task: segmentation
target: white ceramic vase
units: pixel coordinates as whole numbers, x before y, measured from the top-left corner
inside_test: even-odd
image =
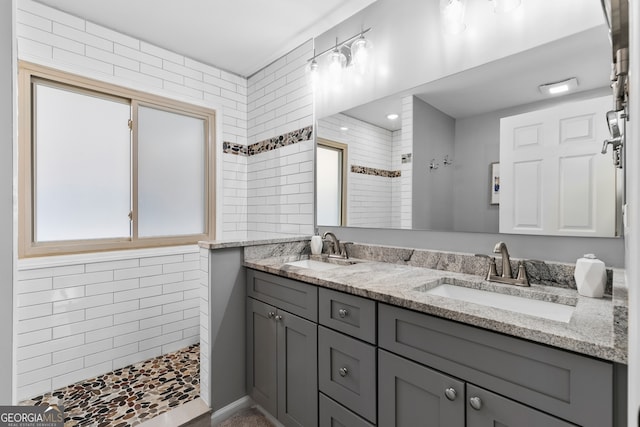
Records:
[[[606,272],[605,263],[602,261],[597,259],[594,254],[585,254],[584,257],[577,260],[574,275],[576,281],[578,293],[581,295],[594,298],[601,298],[604,294],[606,279]]]
[[[322,238],[318,235],[315,235],[311,237],[310,248],[311,246],[311,252],[313,255],[317,255],[321,254],[323,246]]]

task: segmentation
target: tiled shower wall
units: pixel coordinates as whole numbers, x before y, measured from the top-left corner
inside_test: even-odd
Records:
[[[221,230],[217,238],[246,239],[246,159],[222,154],[222,140],[241,144],[247,144],[247,79],[191,59],[29,0],[18,0],[17,20],[18,54],[20,59],[95,79],[214,109],[218,115],[218,122],[222,131],[222,139],[217,141],[216,155],[221,156],[222,182],[217,185],[222,195],[217,211],[221,216]]]
[[[247,157],[248,161],[247,202],[247,221],[248,237],[252,239],[267,238],[284,234],[303,235],[313,234],[313,199],[314,195],[313,176],[313,142],[308,140]],[[305,128],[313,124],[313,95],[305,73],[306,60],[313,55],[312,41],[309,41],[255,74],[248,79],[248,143],[253,144]]]
[[[18,262],[17,303],[17,347],[18,399],[20,400],[131,364],[188,346],[199,341],[200,287],[200,255],[197,246],[182,247],[92,255],[76,255],[51,258],[22,260]]]
[[[286,234],[311,234],[313,230],[313,145],[309,140],[249,157],[222,153],[223,141],[246,146],[312,125],[312,96],[304,74],[305,60],[313,54],[310,41],[247,79],[202,63],[30,0],[18,0],[17,29],[19,59],[99,80],[215,109],[218,117],[217,159],[219,179],[216,183],[219,203],[216,208],[218,223],[216,238],[236,240]],[[195,321],[195,311],[198,307],[196,268],[182,272],[164,272],[164,265],[142,265],[148,261],[116,253],[109,261],[111,270],[92,271],[107,254],[97,255],[94,261],[60,263],[57,258],[39,259],[40,267],[29,267],[27,262],[19,262],[19,281],[16,285],[21,315],[15,327],[18,331],[19,400],[112,369],[124,363],[133,363],[179,345],[197,341],[197,325],[172,330],[176,325]],[[144,258],[183,256],[183,263],[195,262],[177,248],[149,252]],[[68,303],[73,308],[70,315],[61,307]],[[52,262],[56,267],[41,267]],[[140,270],[139,277],[132,272]]]
[[[398,218],[399,222],[394,223],[394,228],[397,227],[405,229],[412,229],[413,171],[413,164],[414,160],[412,155],[411,162],[403,163],[400,162],[401,178],[393,184],[398,187],[394,191],[394,195],[398,195],[398,199],[394,201],[394,218]],[[413,96],[407,96],[402,99],[402,126],[400,138],[400,144],[394,146],[398,151],[394,151],[393,155],[394,163],[401,159],[402,154],[413,153]]]
[[[348,161],[347,170],[347,225],[352,226],[362,226],[380,228],[387,228],[392,227],[394,205],[392,193],[394,184],[400,177],[387,177],[356,173],[351,172],[351,165],[361,166],[389,171],[394,170],[400,170],[392,163],[393,139],[393,132],[342,114],[336,114],[318,121],[318,137],[348,145],[347,154]],[[348,127],[347,131],[339,130],[343,126]]]
[[[17,341],[18,351],[18,399],[22,399],[197,342],[199,338],[199,263],[197,247],[192,247],[185,253],[184,248],[166,248],[145,252],[145,257],[131,258],[133,252],[92,255],[96,260],[78,262],[68,258],[55,257],[20,262],[16,293],[18,297]],[[19,0],[17,15],[18,54],[20,59],[95,79],[215,109],[217,113],[222,137],[217,140],[221,180],[216,187],[223,195],[217,210],[223,230],[217,238],[246,238],[246,159],[221,155],[222,140],[246,145],[246,79],[132,38],[29,0]]]

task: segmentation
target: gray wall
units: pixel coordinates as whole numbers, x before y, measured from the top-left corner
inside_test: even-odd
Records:
[[[412,177],[413,181],[412,192],[413,201],[412,216],[412,227],[415,229],[452,230],[453,220],[451,213],[453,209],[453,167],[442,164],[445,155],[452,157],[454,153],[455,120],[449,116],[418,98],[413,97],[413,168]],[[430,170],[429,165],[433,158],[439,165],[438,169]]]
[[[14,252],[13,189],[14,163],[14,77],[15,71],[13,54],[14,37],[13,33],[14,1],[0,1],[0,379],[0,404],[9,406],[12,402],[13,373],[13,278],[15,269]]]
[[[212,410],[216,411],[246,395],[245,368],[245,349],[246,319],[245,315],[246,299],[246,273],[243,264],[243,247],[212,250],[210,254],[209,272],[210,276],[211,353],[210,357],[211,365],[209,372],[212,392],[211,401]]]
[[[453,205],[453,229],[462,232],[476,232],[497,233],[499,229],[499,213],[498,206],[493,206],[489,204],[490,195],[488,186],[490,174],[489,167],[491,162],[499,162],[500,152],[500,122],[501,118],[549,107],[567,102],[603,96],[612,94],[609,88],[601,88],[555,99],[517,106],[465,118],[458,118],[455,122]]]

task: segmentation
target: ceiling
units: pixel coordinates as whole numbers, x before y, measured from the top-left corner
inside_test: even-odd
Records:
[[[376,0],[367,0],[191,0],[185,1],[163,0],[35,0],[41,3],[147,42],[230,72],[246,77],[251,75],[308,40],[324,32]]]
[[[555,82],[575,76],[579,83],[578,91],[585,91],[609,86],[611,48],[606,25],[594,28],[515,55],[510,56],[418,87],[405,92],[345,111],[344,114],[392,131],[400,129],[402,120],[389,121],[385,116],[392,112],[401,113],[401,98],[408,95],[415,95],[436,108],[454,118],[461,118],[549,99],[538,91],[538,86],[545,83]]]

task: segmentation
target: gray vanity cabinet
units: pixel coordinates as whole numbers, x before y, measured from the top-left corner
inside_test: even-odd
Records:
[[[317,371],[317,324],[283,309],[277,305],[249,297],[247,301],[247,386],[249,395],[258,403],[287,427],[294,426],[314,427],[318,426]],[[279,286],[280,278],[248,271],[248,292],[251,296],[252,289],[267,284],[262,290],[273,300],[286,302],[295,301],[288,307],[303,313],[317,312],[317,288],[310,286],[302,291],[288,288],[294,281],[283,280],[284,286]],[[316,307],[309,312],[306,302]]]
[[[421,365],[456,377],[467,383],[466,401],[471,405],[473,396],[481,399],[481,410],[474,412],[473,406],[467,407],[467,426],[503,425],[508,426],[553,426],[574,425],[563,423],[560,418],[584,427],[605,427],[613,425],[613,367],[610,363],[439,318],[384,304],[378,304],[378,338],[380,347],[414,361]],[[534,419],[554,421],[527,424],[518,418],[524,414]],[[380,377],[386,369],[380,356],[379,369]],[[401,396],[392,396],[397,402],[406,399]],[[380,393],[385,392],[380,379]],[[494,392],[510,399],[499,398]],[[386,399],[379,398],[379,406]],[[483,393],[476,397],[473,392]],[[554,416],[544,416],[544,412]],[[481,389],[470,384],[485,388]]]
[[[412,427],[419,425],[427,425],[431,427],[465,427],[465,409],[464,382],[380,349],[378,353],[378,412],[379,426]]]

